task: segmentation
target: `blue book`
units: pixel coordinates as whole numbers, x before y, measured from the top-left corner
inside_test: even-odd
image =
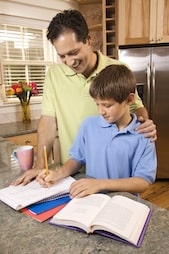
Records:
[[[37,215],[44,212],[54,208],[58,206],[69,202],[72,199],[68,196],[70,195],[66,195],[66,196],[61,197],[46,201],[39,203],[33,204],[27,207],[28,210],[34,214],[38,214]]]

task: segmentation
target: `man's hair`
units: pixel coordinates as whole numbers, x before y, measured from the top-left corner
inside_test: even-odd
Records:
[[[86,22],[82,14],[77,10],[73,10],[69,9],[71,10],[64,10],[64,11],[59,13],[54,17],[53,18],[48,27],[47,36],[48,40],[50,40],[53,45],[53,41],[57,39],[61,34],[67,31],[72,31],[75,33],[77,41],[81,41],[84,43],[85,43],[89,33],[89,30]]]
[[[136,80],[134,75],[132,71],[128,69],[125,65],[109,65],[101,71],[98,75],[93,81],[90,87],[89,94],[95,99],[100,98],[98,99],[105,100],[110,100],[112,99],[119,103],[121,103],[127,98],[130,93],[135,93],[136,85]]]

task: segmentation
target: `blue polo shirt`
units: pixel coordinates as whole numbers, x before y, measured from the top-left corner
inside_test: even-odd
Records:
[[[81,163],[82,165],[86,165],[86,175],[96,178],[113,179],[133,177],[139,177],[144,179],[151,183],[155,180],[157,163],[155,144],[148,139],[149,138],[144,138],[144,134],[139,134],[134,130],[139,124],[135,115],[132,114],[133,118],[132,122],[124,129],[119,131],[116,124],[110,124],[101,116],[94,116],[88,117],[84,120],[79,129],[78,133],[70,150],[69,154],[71,158]]]

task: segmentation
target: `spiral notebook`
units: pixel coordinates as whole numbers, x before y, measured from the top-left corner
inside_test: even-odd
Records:
[[[48,188],[44,188],[35,180],[24,186],[23,185],[13,186],[11,185],[5,188],[1,189],[0,190],[0,200],[16,210],[20,210],[21,209],[37,202],[40,201],[68,193],[70,185],[75,181],[75,179],[69,176],[59,181],[54,185]]]

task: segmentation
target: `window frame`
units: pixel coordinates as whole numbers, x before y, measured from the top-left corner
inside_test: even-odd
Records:
[[[0,25],[5,24],[5,25],[10,27],[12,26],[20,28],[22,27],[22,28],[26,27],[28,29],[37,29],[42,31],[43,46],[44,60],[38,61],[31,61],[33,60],[26,61],[22,59],[21,61],[16,62],[16,60],[4,59],[3,60],[1,56],[0,63],[0,74],[1,94],[2,100],[4,105],[9,104],[14,104],[18,103],[18,98],[15,96],[7,96],[6,94],[6,90],[9,86],[9,82],[7,86],[6,81],[5,83],[4,66],[9,65],[13,65],[17,66],[20,65],[27,66],[31,66],[31,64],[35,66],[44,66],[45,70],[44,74],[44,78],[45,80],[45,76],[48,69],[53,63],[57,63],[58,59],[57,54],[52,44],[47,40],[46,35],[46,28],[44,28],[44,21],[42,21],[42,28],[40,28],[40,24],[38,21],[38,26],[32,24],[36,24],[33,22],[27,22],[30,24],[26,25],[26,23],[21,26],[18,24],[11,24],[11,22],[7,23],[0,20]],[[40,85],[41,90],[42,89],[41,93],[37,96],[32,96],[31,101],[31,102],[35,103],[37,102],[41,102],[42,98],[43,88],[44,83]],[[33,81],[26,78],[24,79],[27,81]],[[28,72],[26,73],[27,77],[28,77]]]

